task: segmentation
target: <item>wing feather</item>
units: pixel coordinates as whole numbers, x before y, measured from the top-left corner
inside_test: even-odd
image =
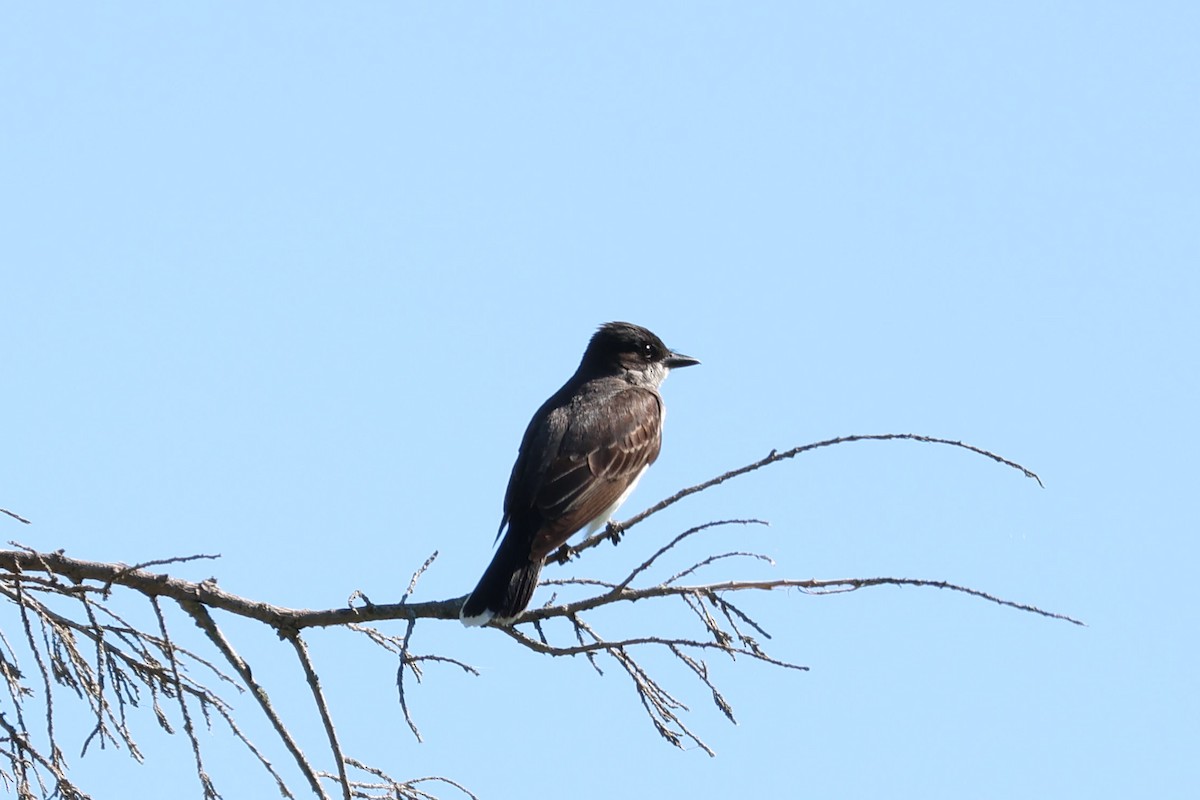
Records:
[[[594,414],[574,414],[556,455],[546,470],[546,480],[533,500],[542,522],[533,542],[532,559],[544,558],[582,528],[607,511],[658,456],[662,440],[662,401],[657,392],[632,386],[606,398]]]
[[[539,560],[568,540],[572,535],[611,508],[648,465],[656,460],[661,446],[662,402],[656,391],[632,386],[601,397],[582,393],[575,409],[557,408],[544,416],[546,431],[527,431],[527,445],[558,444],[541,450],[546,455],[540,465],[522,464],[519,457],[506,499],[505,518],[511,527],[519,525],[531,536],[531,560]]]

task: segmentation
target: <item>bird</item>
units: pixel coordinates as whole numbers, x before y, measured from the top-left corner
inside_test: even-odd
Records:
[[[508,624],[530,604],[545,558],[585,526],[590,533],[605,525],[634,489],[646,469],[659,456],[665,408],[658,388],[671,370],[699,364],[698,359],[672,351],[649,329],[627,322],[609,322],[601,325],[591,338],[575,373],[538,408],[526,428],[507,487],[494,557],[459,613],[464,625]]]

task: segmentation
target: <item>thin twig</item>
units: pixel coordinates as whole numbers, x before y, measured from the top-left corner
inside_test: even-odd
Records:
[[[716,562],[735,558],[755,560],[764,562],[772,566],[776,563],[771,557],[758,553],[743,551],[733,551],[709,556],[697,562],[667,579],[663,583],[669,585],[699,570]]]
[[[62,754],[57,743],[54,724],[54,703],[52,686],[48,669],[34,638],[28,608],[22,593],[20,582],[15,582],[15,591],[17,595],[17,603],[26,636],[26,640],[33,655],[43,682],[43,688],[45,695],[47,731],[47,736],[51,751],[49,759],[57,765],[62,765]]]
[[[728,525],[769,525],[766,521],[755,519],[732,519],[715,521],[692,527],[679,534],[659,549],[641,564],[634,569],[624,580],[619,583],[614,591],[618,591],[629,585],[636,576],[650,568],[658,558],[686,539],[695,534],[710,528]]]
[[[245,745],[268,773],[275,779],[277,787],[284,798],[294,799],[294,795],[287,786],[282,777],[275,769],[273,765],[241,729],[237,724],[229,709],[221,704],[214,704],[214,706],[226,723],[235,737]]]
[[[56,788],[64,797],[85,799],[86,798],[68,779],[60,767],[46,758],[36,749],[29,746],[24,736],[7,721],[2,713],[0,713],[0,728],[6,733],[9,740],[16,749],[30,757],[48,771],[54,778],[57,784]]]
[[[107,581],[102,590],[107,593],[113,584],[120,582],[121,577],[131,572],[144,570],[149,567],[184,563],[196,560],[215,560],[220,558],[220,554],[195,554],[190,556],[172,557],[150,560],[125,567],[119,571]]]
[[[414,573],[406,591],[399,602],[403,605],[413,593],[421,576],[427,571],[437,558],[439,554],[436,549]]]
[[[528,648],[536,652],[553,656],[566,656],[583,655],[642,646],[683,647],[701,650],[717,650],[742,654],[780,667],[801,671],[809,671],[808,667],[778,660],[750,650],[717,642],[653,636],[635,637],[610,641],[597,638],[592,642],[573,646],[558,647],[547,645],[524,635],[512,628],[503,628],[506,634]]]
[[[218,800],[220,797],[210,777],[204,769],[200,746],[186,701],[186,697],[180,677],[178,661],[170,644],[170,638],[160,604],[155,596],[150,601],[157,619],[161,636],[167,647],[166,652],[173,677],[185,731],[191,743],[197,771],[206,800]]]
[[[328,799],[314,769],[275,710],[264,687],[253,678],[251,668],[234,649],[215,622],[204,605],[195,601],[181,601],[180,605],[191,617],[227,660],[252,694],[309,783],[315,794],[323,800]],[[287,796],[293,796],[281,779],[276,776],[282,792]]]
[[[313,665],[305,643],[297,631],[281,631],[281,636],[292,644],[303,669],[324,726],[335,763],[337,767],[344,800],[352,800],[351,786],[347,775],[345,761],[333,721],[320,685],[320,679]]]
[[[759,581],[727,581],[693,586],[659,585],[638,589],[624,589],[618,594],[607,593],[566,604],[527,610],[513,624],[573,615],[617,601],[636,601],[653,597],[661,597],[706,592],[732,592],[752,590],[768,591],[786,588],[797,588],[812,594],[832,594],[885,585],[938,588],[966,594],[1000,605],[1081,626],[1087,625],[1074,617],[1045,610],[1033,605],[1008,600],[990,593],[946,581],[887,577],[865,579],[852,578],[823,580],[811,579],[779,579]]]
[[[623,533],[638,523],[689,496],[716,486],[728,480],[816,449],[852,442],[906,440],[957,447],[989,458],[1001,464],[1017,470],[1027,477],[1036,480],[1039,486],[1045,487],[1038,475],[1020,464],[985,449],[959,441],[916,434],[872,434],[868,435],[849,435],[798,446],[783,452],[773,450],[764,458],[679,491],[626,520],[612,524],[609,528],[594,534],[569,550],[572,557],[603,542]],[[547,561],[566,560],[566,555],[561,548],[547,557]]]
[[[412,717],[407,701],[404,684],[404,677],[405,669],[408,664],[408,650],[412,634],[415,628],[416,620],[411,618],[407,624],[399,655],[399,662],[396,680],[400,704],[406,721],[411,731],[418,742],[424,742],[420,732]],[[412,665],[414,676],[419,676],[415,665]],[[414,575],[414,584],[416,579]]]

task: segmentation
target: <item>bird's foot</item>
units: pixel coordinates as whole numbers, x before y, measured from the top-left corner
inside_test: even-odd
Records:
[[[615,547],[619,543],[624,533],[625,529],[621,524],[610,520],[606,525],[605,533]]]
[[[573,558],[578,554],[577,549],[568,544],[562,544],[559,548],[557,552],[552,556],[552,560],[561,565],[568,563]]]

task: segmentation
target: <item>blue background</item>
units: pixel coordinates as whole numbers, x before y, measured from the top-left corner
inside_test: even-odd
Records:
[[[715,549],[766,551],[777,565],[720,562],[704,578],[896,576],[946,579],[1085,619],[1084,629],[934,590],[880,589],[819,599],[796,592],[742,598],[773,635],[772,654],[811,666],[806,674],[710,659],[740,725],[727,724],[701,686],[659,654],[644,658],[694,711],[686,720],[719,754],[676,750],[656,737],[623,673],[523,652],[499,632],[422,622],[413,645],[478,665],[480,678],[432,664],[409,698],[426,743],[412,741],[395,698],[394,661],[340,629],[309,636],[348,753],[402,776],[447,774],[483,797],[623,796],[1192,797],[1197,789],[1200,699],[1195,621],[1200,89],[1200,14],[1193,3],[360,3],[8,4],[0,14],[0,328],[3,387],[0,504],[33,519],[33,527],[0,518],[0,536],[82,558],[133,562],[205,551],[223,557],[174,570],[260,600],[306,608],[338,607],[357,588],[377,602],[396,601],[424,558],[440,551],[415,599],[449,598],[468,591],[487,562],[509,468],[529,413],[571,373],[593,328],[610,318],[641,322],[704,365],[672,376],[663,389],[670,411],[663,454],[624,511],[779,449],[846,433],[913,432],[966,440],[1036,469],[1047,488],[963,450],[899,442],[844,445],[774,466],[679,504],[562,573],[617,578],[683,528],[717,518],[763,516],[772,527],[712,529],[670,566]],[[185,739],[160,734],[147,708],[136,730],[149,762],[140,767],[120,752],[65,748],[76,777],[98,797],[200,795]],[[324,736],[290,649],[265,630],[219,617],[308,750],[322,758]],[[273,783],[218,725],[203,737],[210,771],[227,800],[274,796]],[[688,629],[678,609],[643,603],[595,618],[605,633]],[[229,693],[249,734],[265,746],[271,736],[250,698]],[[279,747],[270,754],[298,792],[305,787]],[[176,635],[195,641],[190,620],[171,610]]]

